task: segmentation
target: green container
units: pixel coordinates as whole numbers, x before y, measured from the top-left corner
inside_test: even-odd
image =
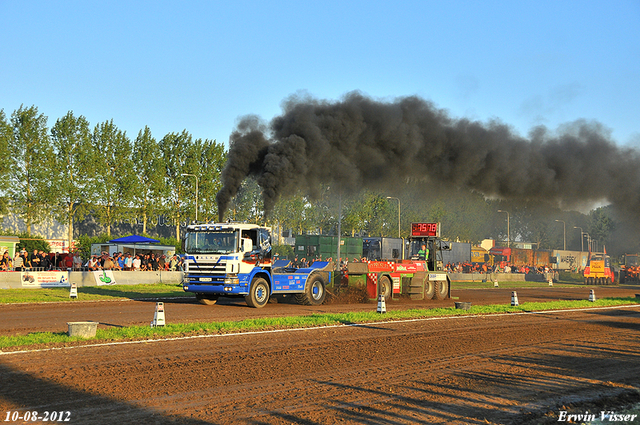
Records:
[[[295,242],[296,248],[299,246],[307,246],[308,244],[308,240],[309,236],[303,235],[299,235],[295,237]]]
[[[349,247],[356,247],[354,248],[360,247],[360,249],[362,249],[362,245],[363,243],[362,238],[350,238],[346,240]]]

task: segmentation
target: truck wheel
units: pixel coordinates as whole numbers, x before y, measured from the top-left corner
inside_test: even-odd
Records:
[[[201,304],[208,305],[215,305],[218,299],[218,295],[209,295],[201,293],[196,293],[196,298]]]
[[[250,289],[249,294],[245,296],[245,300],[248,306],[255,308],[261,308],[265,306],[268,302],[269,298],[269,286],[265,279],[258,277],[252,281]]]
[[[607,277],[605,281],[605,284],[608,285],[612,285],[612,281],[610,277]]]
[[[445,300],[448,294],[448,282],[446,281],[436,281],[435,284],[435,291],[433,299],[436,300]]]
[[[311,275],[307,280],[305,287],[305,292],[302,294],[297,294],[296,299],[300,304],[309,305],[320,305],[324,302],[326,295],[325,285],[323,279],[318,275]]]
[[[424,298],[427,299],[433,299],[435,295],[436,291],[436,283],[427,279],[424,283]]]
[[[379,287],[379,294],[383,296],[386,301],[390,300],[392,296],[392,285],[391,281],[388,276],[382,276],[379,281],[378,283]]]

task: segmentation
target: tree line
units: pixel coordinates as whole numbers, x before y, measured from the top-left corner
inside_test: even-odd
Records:
[[[194,139],[187,130],[169,133],[158,140],[146,125],[133,140],[110,119],[92,126],[85,117],[70,111],[49,128],[48,118],[35,107],[22,105],[9,116],[0,109],[0,154],[6,159],[0,163],[0,175],[5,182],[0,198],[0,213],[5,214],[9,211],[24,219],[29,235],[33,225],[51,217],[69,227],[69,241],[73,239],[74,223],[91,213],[104,228],[107,236],[111,236],[111,229],[117,222],[135,219],[142,224],[142,233],[147,233],[147,223],[162,214],[175,225],[176,239],[180,240],[180,225],[195,218],[197,184],[198,221],[205,222],[217,220],[216,195],[220,188],[220,174],[225,164],[227,152],[223,144],[207,139]],[[477,243],[486,238],[506,241],[508,233],[511,239],[531,242],[539,248],[561,249],[566,238],[567,249],[576,250],[581,248],[579,226],[602,244],[613,242],[617,223],[607,206],[587,214],[563,211],[551,205],[520,203],[488,199],[480,194],[449,187],[441,182],[428,184],[420,180],[408,182],[393,193],[364,192],[338,195],[328,186],[320,186],[314,199],[301,192],[292,193],[278,201],[269,217],[264,216],[261,192],[256,182],[249,178],[243,184],[227,211],[225,219],[266,223],[280,231],[291,229],[294,235],[309,233],[337,234],[339,221],[342,235],[363,236],[398,236],[398,223],[401,237],[408,236],[411,222],[442,222],[442,236],[450,240]],[[508,231],[505,215],[497,210],[510,211]]]
[[[5,215],[9,210],[25,221],[27,233],[31,234],[32,226],[50,217],[69,226],[69,240],[73,239],[74,222],[92,213],[110,236],[112,226],[120,221],[136,218],[142,223],[145,234],[149,219],[160,214],[169,217],[176,227],[176,236],[179,240],[180,224],[195,217],[195,178],[184,174],[198,176],[198,214],[205,220],[213,219],[217,214],[215,195],[219,189],[219,175],[225,161],[225,147],[214,140],[193,138],[187,131],[169,133],[157,140],[146,125],[133,140],[111,120],[99,123],[92,127],[86,118],[71,111],[48,128],[48,118],[34,106],[27,107],[23,105],[8,116],[0,109],[0,154],[5,159],[0,165],[0,175],[6,183],[3,188],[0,209]]]

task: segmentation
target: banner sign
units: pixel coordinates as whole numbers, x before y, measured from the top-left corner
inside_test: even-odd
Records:
[[[36,287],[44,288],[49,287],[69,287],[69,272],[65,271],[21,271],[21,277],[22,287],[27,287],[31,288]]]
[[[115,285],[116,281],[112,270],[103,270],[101,271],[95,271],[93,272],[96,283],[98,286],[109,285]]]

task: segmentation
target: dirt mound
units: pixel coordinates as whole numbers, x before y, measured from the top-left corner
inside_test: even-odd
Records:
[[[370,302],[365,287],[349,286],[350,287],[339,287],[332,290],[327,289],[327,296],[324,304],[347,304],[366,303]]]

